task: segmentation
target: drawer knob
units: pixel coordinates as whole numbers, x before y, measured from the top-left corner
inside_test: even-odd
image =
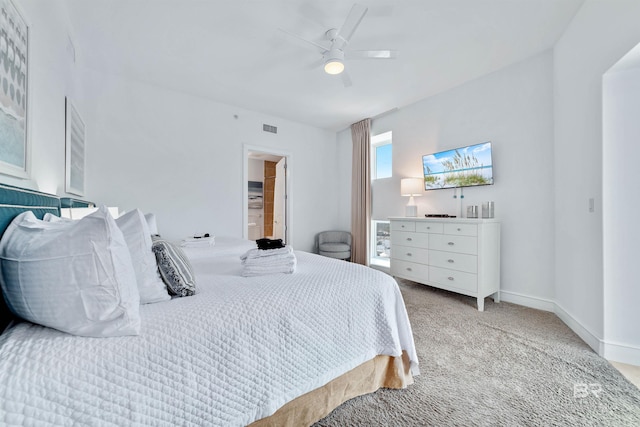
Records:
[[[412,271],[412,268],[408,267],[405,269],[408,271]]]
[[[428,231],[429,230],[430,230],[431,227],[426,227]]]
[[[405,228],[405,225],[401,225],[401,228]]]
[[[454,242],[448,242],[449,247],[450,246],[453,246],[454,244]]]
[[[461,228],[457,228],[457,231],[461,231]]]
[[[455,278],[450,276],[449,275],[448,280],[453,281],[454,279]]]
[[[448,263],[454,263],[454,260],[452,259],[448,259]]]
[[[412,241],[412,238],[409,237],[405,240],[409,241]]]
[[[412,253],[408,253],[405,255],[409,256],[412,256]]]

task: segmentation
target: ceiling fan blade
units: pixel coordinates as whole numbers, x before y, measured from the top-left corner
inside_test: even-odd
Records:
[[[348,43],[355,31],[361,22],[367,11],[367,7],[358,4],[354,4],[345,21],[341,28],[337,31],[336,40],[341,40],[340,46],[335,47],[340,48]]]
[[[359,50],[357,51],[349,51],[345,52],[345,58],[348,59],[394,59],[398,57],[398,50]]]
[[[325,63],[324,58],[320,58],[320,59],[314,61],[310,63],[305,65],[305,69],[311,70],[315,70],[322,67],[324,64]]]
[[[296,34],[290,32],[281,28],[278,28],[278,34],[285,36],[289,39],[294,41],[298,44],[302,44],[305,47],[310,48],[322,54],[326,53],[329,49],[326,47],[312,41],[306,39]]]
[[[352,86],[352,82],[350,77],[347,71],[345,70],[340,74],[344,87],[347,88],[345,87],[350,87]]]

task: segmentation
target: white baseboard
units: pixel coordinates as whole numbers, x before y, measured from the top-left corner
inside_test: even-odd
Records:
[[[603,341],[584,326],[556,302],[555,303],[555,314],[588,345],[599,355],[604,357],[604,350]]]
[[[500,297],[501,301],[512,303],[528,307],[545,311],[554,312],[555,304],[553,301],[546,299],[527,295],[515,292],[507,291],[500,291]]]
[[[604,350],[603,357],[610,360],[631,365],[640,366],[640,347],[616,342],[604,341]]]
[[[640,347],[623,343],[604,341],[585,327],[556,302],[551,300],[531,296],[509,291],[500,291],[501,300],[503,301],[541,310],[555,313],[562,321],[599,355],[609,360],[632,365],[640,366]]]
[[[604,345],[603,341],[585,327],[565,310],[556,302],[552,300],[531,296],[509,291],[501,291],[501,300],[512,303],[528,307],[545,311],[552,312],[558,316],[561,320],[596,352],[600,355],[604,357]]]

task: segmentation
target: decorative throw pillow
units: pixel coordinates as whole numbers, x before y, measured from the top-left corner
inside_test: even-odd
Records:
[[[101,208],[96,212],[78,221],[45,222],[37,219],[30,210],[17,216],[8,227],[0,241],[0,283],[7,305],[16,315],[30,321],[76,335],[98,337],[136,335],[140,332],[139,297],[135,274],[130,254],[123,235],[106,208]]]
[[[143,214],[139,209],[134,209],[122,215],[116,219],[116,223],[122,232],[130,252],[134,267],[140,298],[141,304],[153,303],[170,300],[165,284],[159,275],[152,247],[151,234]]]
[[[168,289],[171,294],[181,297],[194,295],[196,290],[195,279],[192,267],[185,254],[179,247],[157,236],[152,236],[153,242],[152,249],[155,254],[159,272]]]

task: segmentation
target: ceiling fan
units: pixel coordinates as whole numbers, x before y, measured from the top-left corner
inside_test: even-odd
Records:
[[[333,28],[326,31],[324,35],[325,40],[324,44],[314,42],[282,29],[279,30],[286,34],[304,42],[308,46],[322,54],[322,62],[324,70],[327,74],[336,75],[340,74],[345,87],[351,86],[352,82],[348,74],[345,70],[344,60],[359,59],[395,59],[397,56],[397,51],[391,50],[346,50],[346,48],[356,30],[367,12],[368,8],[358,4],[354,4],[351,9],[344,23],[339,29]]]

